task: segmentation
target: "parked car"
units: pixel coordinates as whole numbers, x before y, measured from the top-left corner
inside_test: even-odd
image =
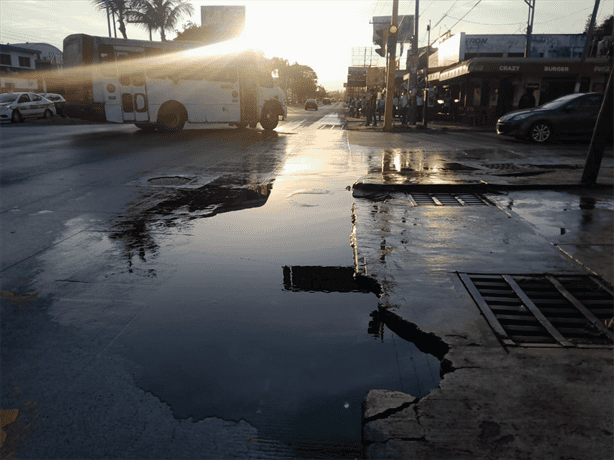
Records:
[[[586,135],[592,133],[604,94],[596,93],[574,93],[556,99],[534,108],[517,110],[506,114],[497,121],[496,128],[498,135],[509,135],[520,139],[527,138],[538,143],[549,141],[558,136]]]
[[[318,105],[315,99],[308,99],[305,103],[305,107],[304,105],[305,110],[314,109],[314,110],[318,110]]]
[[[22,122],[27,118],[39,117],[48,118],[52,118],[56,113],[54,103],[38,94],[26,92],[19,92],[15,93],[8,93],[0,94],[0,122],[10,122],[15,123]]]
[[[40,95],[44,96],[43,97],[53,102],[56,109],[56,114],[63,117],[67,116],[64,113],[64,108],[66,104],[66,100],[64,99],[62,95],[54,93],[45,93]]]

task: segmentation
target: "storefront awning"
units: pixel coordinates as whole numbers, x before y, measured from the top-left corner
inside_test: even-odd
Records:
[[[587,75],[608,74],[611,70],[611,65],[603,59],[588,59],[583,62],[578,59],[567,58],[563,59],[517,58],[475,58],[457,64],[450,68],[433,74],[429,74],[429,81],[437,80],[443,81],[469,74],[489,74],[494,78],[515,74],[528,74],[544,76],[556,75],[561,76],[582,74]]]

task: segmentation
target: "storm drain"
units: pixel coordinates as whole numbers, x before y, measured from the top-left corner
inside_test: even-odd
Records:
[[[152,178],[147,181],[150,185],[167,186],[177,186],[186,185],[193,181],[195,177],[175,176],[168,176],[166,177],[162,177]]]
[[[481,206],[490,204],[485,198],[477,194],[436,193],[411,193],[407,196],[414,206]]]
[[[333,124],[323,124],[318,126],[318,129],[342,129],[343,127],[343,125]]]
[[[502,274],[492,275],[459,273],[459,276],[496,334],[504,344],[509,346],[548,347],[609,348],[614,344],[614,338],[611,326],[614,313],[614,297],[610,288],[597,277],[585,275],[508,275]]]

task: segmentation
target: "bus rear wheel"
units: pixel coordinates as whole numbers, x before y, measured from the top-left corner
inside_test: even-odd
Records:
[[[160,130],[166,132],[176,132],[181,130],[184,126],[187,119],[187,114],[184,107],[178,103],[164,103],[160,109],[158,116],[158,121],[157,125]]]
[[[276,112],[270,107],[265,107],[263,110],[260,123],[264,130],[270,131],[276,128],[278,124],[278,117]]]

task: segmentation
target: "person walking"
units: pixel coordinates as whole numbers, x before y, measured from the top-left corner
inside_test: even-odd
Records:
[[[419,89],[416,95],[416,120],[418,121],[422,121],[423,115],[423,110],[424,100],[423,98],[420,90]]]
[[[366,107],[366,121],[365,126],[369,126],[373,123],[373,126],[377,126],[376,110],[377,102],[377,98],[375,93],[372,89],[366,97],[367,106]]]
[[[401,99],[400,103],[401,109],[401,123],[402,125],[406,125],[408,120],[409,100],[409,96],[408,94],[405,90]]]
[[[376,113],[378,117],[380,122],[382,121],[382,117],[384,113],[385,109],[385,100],[383,96],[384,95],[380,95],[380,98],[377,99],[377,106]]]
[[[393,120],[398,117],[399,113],[398,109],[399,105],[399,100],[398,95],[399,94],[395,93],[393,99]]]

